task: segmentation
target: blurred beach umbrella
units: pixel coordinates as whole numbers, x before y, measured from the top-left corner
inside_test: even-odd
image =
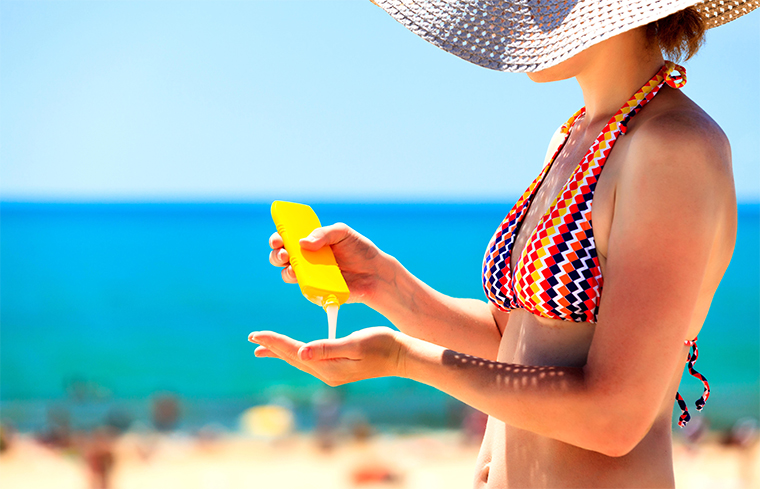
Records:
[[[270,438],[276,438],[284,436],[293,431],[295,424],[295,420],[292,410],[280,405],[271,404],[267,405],[256,406],[248,409],[241,415],[241,427],[244,432],[257,437]]]

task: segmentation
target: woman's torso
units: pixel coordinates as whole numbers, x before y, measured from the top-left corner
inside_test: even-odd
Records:
[[[494,418],[489,419],[478,463],[475,486],[493,488],[516,487],[673,487],[671,448],[671,429],[674,398],[669,395],[663,400],[655,422],[648,434],[634,450],[622,457],[610,457],[512,427]],[[584,366],[596,326],[592,323],[575,323],[536,316],[522,309],[515,309],[509,313],[498,352],[498,362],[535,366]],[[614,216],[615,188],[621,176],[628,149],[636,136],[636,129],[652,119],[670,111],[682,111],[702,120],[709,131],[721,131],[694,103],[678,91],[664,86],[659,95],[630,122],[626,136],[617,141],[600,177],[593,198],[593,231],[602,274],[605,268],[609,235]],[[511,259],[512,270],[530,234],[604,125],[603,121],[587,127],[583,123],[574,129],[535,196],[515,241]],[[715,183],[722,186],[721,201],[715,203],[725,209],[715,231],[715,242],[698,303],[691,320],[688,339],[696,337],[707,314],[711,300],[730,258],[735,234],[735,201],[729,167],[725,172],[725,181]],[[669,392],[675,395],[682,373],[681,369],[673,372],[661,372],[669,381]],[[684,362],[688,350],[684,346]]]

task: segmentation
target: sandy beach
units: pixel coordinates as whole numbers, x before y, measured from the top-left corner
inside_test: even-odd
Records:
[[[181,488],[188,489],[227,488],[263,488],[267,489],[383,487],[452,489],[470,487],[478,448],[476,444],[464,444],[458,432],[434,432],[406,436],[377,435],[365,442],[347,441],[326,452],[318,449],[314,437],[299,435],[271,442],[234,435],[200,438],[178,435],[124,435],[113,444],[114,462],[111,487],[118,489]],[[10,448],[0,456],[0,484],[5,489],[81,489],[93,487],[85,461],[77,452],[51,449],[24,435],[18,435]],[[688,446],[680,442],[673,445],[677,487],[685,489],[713,488],[728,489],[760,488],[760,451],[757,444],[747,450],[708,440],[697,446]]]

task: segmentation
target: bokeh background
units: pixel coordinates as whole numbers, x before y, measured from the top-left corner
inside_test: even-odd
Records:
[[[391,483],[411,487],[468,483],[482,416],[437,390],[402,379],[376,379],[334,389],[278,361],[255,359],[246,335],[252,330],[275,329],[305,341],[326,336],[326,317],[268,264],[269,204],[273,198],[311,203],[325,224],[342,220],[363,233],[432,286],[452,296],[483,298],[479,275],[484,246],[516,198],[539,171],[550,136],[583,102],[575,81],[538,85],[519,74],[497,73],[468,64],[418,39],[367,0],[321,1],[0,1],[0,414],[5,450],[0,459],[7,482],[30,487],[57,473],[59,487],[93,486],[150,487],[164,480],[188,487],[288,487],[281,479],[254,482],[242,468],[259,460],[259,473],[276,473],[285,459],[300,467],[328,467],[314,487]],[[685,436],[688,469],[717,447],[752,445],[760,401],[760,132],[755,120],[760,101],[760,15],[756,13],[708,33],[706,46],[686,65],[689,81],[684,91],[717,120],[732,143],[740,215],[736,252],[701,335],[699,369],[712,381],[713,397]],[[338,334],[389,322],[363,305],[341,307]],[[720,468],[717,475],[741,488],[749,478],[739,456],[732,452],[730,469]],[[407,454],[406,461],[367,466],[359,460],[377,460],[374,450]],[[681,390],[687,400],[698,398],[702,384],[686,375]],[[696,442],[705,439],[721,442],[697,452]],[[445,471],[460,462],[465,477]],[[200,476],[188,467],[214,467]],[[184,462],[163,472],[167,459]],[[683,474],[678,484],[694,482]]]

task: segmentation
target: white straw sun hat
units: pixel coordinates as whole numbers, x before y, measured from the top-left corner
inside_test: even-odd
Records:
[[[694,0],[416,0],[371,0],[412,32],[440,48],[475,64],[495,70],[511,72],[535,72],[554,66],[593,45],[624,32],[660,19],[693,5],[704,18],[707,28],[716,27],[750,12],[760,6],[760,0],[723,0],[698,2]]]

